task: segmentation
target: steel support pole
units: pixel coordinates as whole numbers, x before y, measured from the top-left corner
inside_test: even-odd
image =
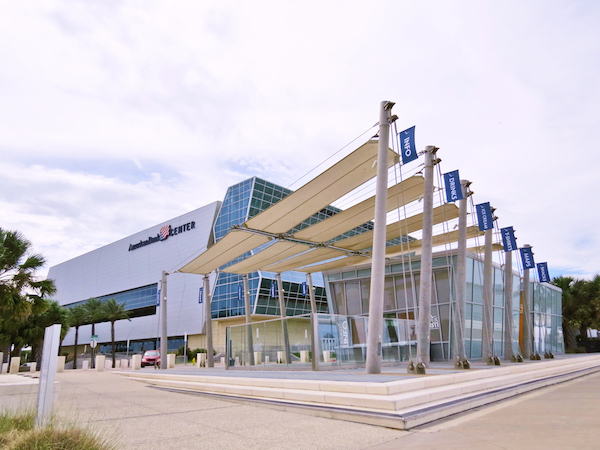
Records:
[[[167,360],[168,346],[167,321],[167,275],[168,275],[166,271],[162,271],[161,284],[161,302],[160,306],[161,310],[161,332],[160,347],[161,359],[160,370],[167,370],[168,366]]]
[[[433,146],[427,146],[425,150],[425,166],[424,170],[425,182],[425,190],[423,198],[423,216],[422,239],[420,283],[419,296],[419,314],[417,322],[417,349],[418,363],[421,363],[427,367],[430,362],[430,324],[432,289],[432,255],[433,199],[434,158],[437,148]]]
[[[524,358],[530,358],[532,354],[532,332],[530,318],[531,320],[530,295],[530,276],[529,269],[523,269],[523,308],[522,312],[523,316],[523,331],[522,354]],[[530,247],[530,245],[524,245],[524,247]]]
[[[286,311],[284,299],[284,291],[280,272],[276,276],[278,291],[278,296],[282,321],[282,325],[286,358],[286,364],[291,364],[291,353],[289,339],[288,329],[286,317]]]
[[[490,361],[493,356],[493,323],[492,319],[493,315],[493,276],[492,251],[493,229],[487,229],[485,233],[483,281],[483,309],[482,332],[482,357],[485,362]]]
[[[254,365],[253,337],[252,333],[251,320],[251,315],[250,294],[249,289],[248,274],[244,274],[243,279],[244,299],[245,311],[246,325],[248,350],[250,354],[249,357],[250,365]]]
[[[379,136],[378,149],[374,230],[372,254],[372,269],[370,286],[369,317],[367,339],[366,372],[370,374],[377,374],[381,372],[384,289],[385,275],[386,216],[387,210],[386,206],[387,198],[388,167],[389,133],[392,103],[384,100],[380,105]]]
[[[504,283],[504,360],[511,361],[515,356],[513,350],[513,342],[512,338],[513,330],[513,317],[512,312],[513,306],[512,297],[513,285],[512,262],[512,252],[505,252]]]
[[[458,242],[456,280],[456,296],[453,322],[455,327],[453,327],[455,336],[454,341],[455,365],[462,366],[466,359],[464,340],[465,311],[466,303],[466,254],[467,232],[467,199],[470,194],[468,187],[470,183],[468,180],[461,180],[461,186],[463,197],[459,202]]]
[[[317,309],[316,305],[315,292],[313,286],[311,273],[307,273],[306,275],[307,285],[309,293],[309,296],[311,308],[311,313],[313,314],[317,314]]]
[[[211,301],[210,288],[209,275],[204,275],[204,282],[203,289],[204,293],[205,311],[205,322],[206,350],[207,350],[206,365],[208,367],[214,367],[214,363],[213,352],[214,354],[213,345],[212,320]]]

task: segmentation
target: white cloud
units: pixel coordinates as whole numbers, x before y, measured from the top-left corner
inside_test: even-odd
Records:
[[[595,181],[600,167],[596,159],[599,88],[597,84],[600,6],[592,2],[374,2],[308,2],[293,4],[270,1],[246,2],[143,2],[88,2],[55,0],[38,4],[6,3],[0,16],[0,58],[10,63],[0,65],[0,148],[2,152],[2,227],[21,229],[54,264],[181,213],[223,197],[226,187],[253,174],[287,186],[375,123],[380,100],[395,100],[399,128],[417,125],[417,146],[438,145],[443,171],[459,169],[462,176],[473,181],[476,202],[490,201],[497,208],[501,226],[514,225],[520,242],[532,244],[538,261],[548,260],[550,269],[585,275],[600,272]],[[351,146],[336,155],[338,159],[352,150]]]

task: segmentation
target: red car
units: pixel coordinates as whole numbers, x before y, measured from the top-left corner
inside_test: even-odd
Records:
[[[141,367],[150,366],[160,367],[160,351],[156,350],[148,350],[143,354],[141,362]]]

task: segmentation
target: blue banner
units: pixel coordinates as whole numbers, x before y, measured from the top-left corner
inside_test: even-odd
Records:
[[[550,278],[548,271],[547,262],[542,262],[544,263],[538,263],[537,266],[538,273],[540,282],[544,282],[548,283],[551,281]]]
[[[160,302],[161,290],[158,290],[157,293],[157,297],[156,306],[160,306]]]
[[[238,301],[242,301],[243,299],[243,289],[242,285],[238,285]]]
[[[274,282],[271,283],[270,293],[270,297],[273,298],[277,297],[276,288],[276,283]]]
[[[512,226],[510,227],[506,227],[501,229],[501,233],[504,250],[506,252],[511,252],[517,248],[516,239],[514,235],[514,231]]]
[[[414,126],[403,131],[398,133],[400,141],[402,164],[406,164],[418,158],[418,155],[416,149],[414,136],[415,134],[415,126]]]
[[[463,199],[462,189],[460,183],[459,170],[454,170],[456,171],[449,172],[443,175],[444,179],[446,192],[447,202],[454,202]]]
[[[528,269],[532,269],[535,268],[535,264],[533,256],[532,248],[530,247],[524,247],[520,249],[520,250],[523,267],[524,270]]]
[[[200,305],[203,301],[203,287],[200,287],[199,290],[199,297],[198,302]]]
[[[302,284],[302,295],[306,297],[307,295],[307,284],[308,283],[304,282]]]
[[[493,228],[493,217],[490,204],[488,202],[476,205],[476,209],[478,220],[479,230],[482,231],[488,230]]]

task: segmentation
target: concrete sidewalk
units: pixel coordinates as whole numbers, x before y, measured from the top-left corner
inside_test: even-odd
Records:
[[[88,426],[113,439],[119,448],[128,449],[242,449],[371,449],[375,450],[405,448],[434,449],[446,448],[489,449],[495,448],[514,449],[584,449],[600,447],[600,373],[596,373],[457,416],[421,429],[402,431],[246,405],[199,395],[190,395],[159,390],[109,372],[68,371],[56,375],[61,384],[60,399],[56,406],[58,416],[80,426]]]

